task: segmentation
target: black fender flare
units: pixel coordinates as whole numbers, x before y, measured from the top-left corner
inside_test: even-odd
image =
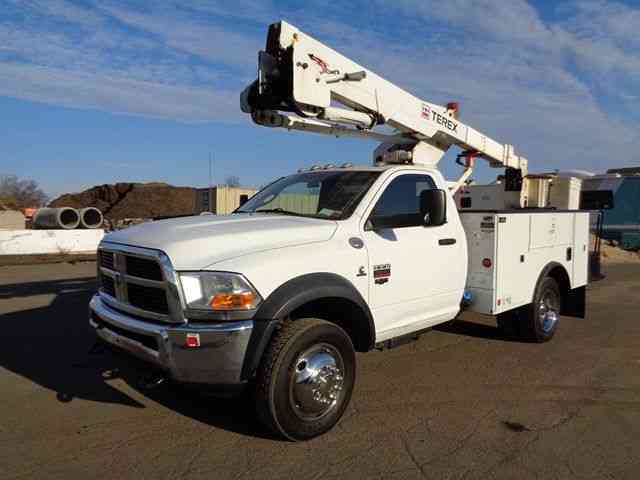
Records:
[[[339,275],[329,272],[306,274],[289,280],[273,291],[261,305],[256,313],[255,318],[264,319],[283,319],[297,308],[308,302],[322,298],[334,297],[347,299],[358,305],[365,313],[373,328],[373,319],[369,307],[353,284],[345,278]]]
[[[548,276],[551,271],[558,267],[562,268],[567,275],[569,279],[571,278],[568,273],[565,267],[561,264],[557,262],[553,261],[547,264],[542,270],[537,279],[534,290],[531,300],[533,302],[534,298],[542,280]],[[558,286],[562,288],[561,284]],[[570,284],[569,287],[570,289]]]
[[[299,307],[309,302],[325,298],[338,298],[351,301],[361,309],[369,325],[369,350],[375,345],[375,327],[374,320],[368,305],[360,293],[349,280],[337,274],[326,272],[321,272],[302,275],[289,280],[274,290],[260,305],[254,316],[254,326],[248,347],[243,369],[243,378],[248,379],[253,375],[266,348],[274,332],[280,323],[284,319]]]

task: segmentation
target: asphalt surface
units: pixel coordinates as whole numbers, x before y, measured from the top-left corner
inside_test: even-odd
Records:
[[[640,479],[640,265],[606,266],[607,278],[589,288],[589,317],[584,320],[563,318],[556,336],[551,343],[537,345],[504,341],[490,319],[470,316],[449,327],[427,333],[416,342],[391,350],[358,356],[358,379],[351,407],[335,430],[310,442],[296,444],[273,438],[256,423],[250,404],[243,400],[219,400],[164,385],[151,391],[140,386],[137,369],[110,354],[87,355],[93,337],[86,320],[86,306],[94,288],[94,263],[0,267],[0,479],[17,478],[205,478],[214,479],[413,478],[522,479],[531,478]]]

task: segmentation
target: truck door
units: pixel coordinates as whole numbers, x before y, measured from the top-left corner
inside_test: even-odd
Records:
[[[420,195],[423,190],[437,188],[432,176],[420,173],[402,173],[390,179],[367,215],[363,233],[369,261],[369,292],[370,306],[376,322],[377,340],[381,341],[449,320],[457,314],[465,282],[467,255],[463,231],[452,199],[448,195],[448,222],[441,226],[425,227],[420,214]]]

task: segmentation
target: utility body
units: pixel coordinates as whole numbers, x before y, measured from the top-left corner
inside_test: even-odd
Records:
[[[285,22],[270,26],[266,51],[260,54],[259,80],[242,93],[242,106],[258,124],[382,140],[372,166],[330,165],[303,170],[269,184],[231,215],[191,217],[148,223],[107,235],[100,246],[98,260],[99,291],[90,302],[90,322],[100,339],[144,360],[181,383],[216,385],[226,391],[249,386],[253,391],[259,417],[276,432],[296,441],[320,435],[335,425],[347,407],[355,384],[355,352],[366,352],[456,318],[463,308],[494,316],[508,337],[540,343],[553,337],[561,315],[583,317],[587,279],[588,213],[557,209],[465,210],[459,214],[454,197],[479,157],[508,170],[504,187],[520,199],[527,180],[527,160],[515,154],[513,147],[497,143],[458,121],[455,106],[443,108],[420,100],[315,41]],[[447,182],[436,167],[442,155],[451,145],[463,148],[463,177],[457,182]],[[396,131],[377,133],[372,128],[385,122]],[[337,101],[349,108],[334,107]]]

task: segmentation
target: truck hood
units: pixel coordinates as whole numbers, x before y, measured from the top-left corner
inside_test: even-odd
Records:
[[[195,270],[204,269],[218,262],[249,254],[267,250],[329,240],[337,228],[337,222],[328,220],[260,213],[262,214],[241,214],[222,216],[205,215],[150,222],[108,234],[103,240],[132,246],[151,248],[163,251],[169,256],[175,269],[180,270]]]

